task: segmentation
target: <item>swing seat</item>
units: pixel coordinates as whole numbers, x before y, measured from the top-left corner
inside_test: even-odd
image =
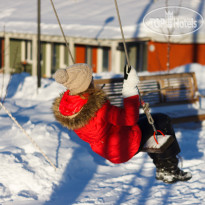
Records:
[[[144,145],[142,149],[143,152],[154,153],[163,153],[169,146],[170,145],[171,145],[174,140],[174,137],[171,135],[157,135],[155,140],[154,136],[151,136]]]

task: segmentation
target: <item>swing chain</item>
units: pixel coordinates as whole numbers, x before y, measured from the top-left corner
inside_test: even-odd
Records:
[[[62,34],[66,45],[66,47],[73,63],[74,65],[75,62],[73,56],[69,47],[69,44],[68,43],[64,32],[59,18],[57,13],[56,9],[52,0],[50,0],[52,7],[56,17],[58,23]]]
[[[139,95],[142,107],[143,107],[144,112],[146,115],[149,123],[152,127],[154,131],[155,134],[157,134],[157,131],[154,125],[154,121],[152,117],[150,112],[149,111],[149,103],[145,103],[143,100],[138,87],[136,87],[138,90]],[[117,14],[120,27],[123,43],[124,48],[125,52],[125,55],[127,60],[128,68],[130,65],[129,58],[128,56],[126,44],[123,30],[121,20],[118,6],[117,1],[118,0],[114,0],[115,4],[115,6]]]
[[[117,1],[118,0],[114,0],[115,4],[116,12],[117,12],[118,20],[121,32],[121,34],[123,42],[124,49],[127,62],[129,68],[130,64],[130,63],[127,50],[125,39],[123,30],[121,20],[118,6]]]
[[[156,133],[157,135],[157,130],[154,124],[154,121],[150,112],[149,107],[149,103],[147,102],[145,103],[141,98],[141,104],[143,108],[144,112],[146,115],[149,123],[152,127],[155,134]]]

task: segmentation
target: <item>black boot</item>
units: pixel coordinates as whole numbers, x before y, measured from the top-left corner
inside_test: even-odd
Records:
[[[154,163],[156,166],[156,179],[161,180],[166,183],[174,183],[178,181],[187,181],[192,178],[192,176],[190,172],[185,172],[181,170],[178,166],[178,158],[175,156],[172,157],[167,159],[154,159]]]

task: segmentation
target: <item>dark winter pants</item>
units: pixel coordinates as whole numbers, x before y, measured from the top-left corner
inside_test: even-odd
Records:
[[[180,152],[180,148],[176,138],[174,130],[172,126],[171,120],[167,115],[159,113],[155,113],[157,114],[152,114],[152,116],[154,120],[154,124],[156,128],[156,129],[162,131],[166,136],[166,134],[171,135],[175,138],[174,142],[162,153],[149,153],[149,156],[153,159],[167,159],[175,156]],[[154,132],[152,127],[148,122],[146,115],[141,115],[138,123],[141,129],[142,133],[142,138],[140,148],[139,150],[140,152],[143,146],[149,138],[149,137],[153,136],[153,134]]]

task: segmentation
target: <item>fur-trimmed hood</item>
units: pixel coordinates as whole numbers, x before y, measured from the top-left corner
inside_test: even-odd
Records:
[[[103,90],[96,90],[98,89],[95,90],[89,94],[89,97],[87,102],[78,113],[70,116],[66,116],[60,113],[59,107],[63,94],[62,94],[54,100],[52,108],[54,115],[57,121],[59,121],[61,124],[69,129],[73,130],[78,129],[85,126],[89,121],[92,117],[94,117],[96,112],[101,108],[106,101],[107,100],[106,95]]]

